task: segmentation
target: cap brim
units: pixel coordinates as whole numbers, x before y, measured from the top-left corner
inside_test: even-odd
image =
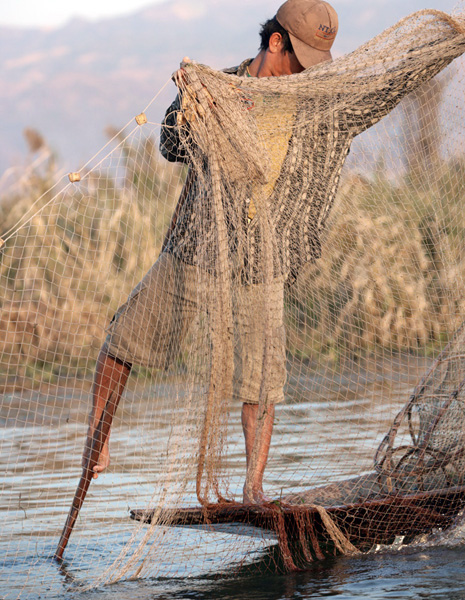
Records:
[[[316,49],[306,44],[290,33],[289,34],[294,52],[300,64],[306,69],[321,63],[332,59],[332,55],[330,51],[324,51]]]

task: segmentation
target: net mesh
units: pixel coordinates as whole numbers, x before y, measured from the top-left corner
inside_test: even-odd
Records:
[[[3,245],[0,256],[0,382],[2,393],[2,553],[7,569],[34,568],[55,546],[73,495],[87,432],[86,414],[94,396],[124,395],[111,429],[112,467],[91,486],[65,555],[69,571],[84,569],[89,586],[140,576],[182,576],[255,566],[291,569],[334,552],[352,553],[451,523],[465,502],[465,431],[464,232],[462,201],[465,178],[463,103],[464,14],[459,10],[452,16],[433,10],[413,14],[351,54],[293,76],[255,79],[240,70],[234,75],[189,62],[176,77],[179,93],[161,126],[150,119],[156,107],[114,137],[114,148],[93,167],[81,170],[78,182],[51,186],[52,173],[43,168],[2,200]],[[272,503],[242,506],[242,492],[254,496],[257,472],[264,468],[263,449],[275,410],[275,424],[264,487]],[[258,414],[245,463],[240,413],[242,404],[255,405]],[[119,367],[107,377],[101,372],[101,345]],[[138,522],[128,520],[127,507],[141,509]],[[90,415],[91,430],[103,411],[97,405]],[[34,204],[27,189],[41,190]]]

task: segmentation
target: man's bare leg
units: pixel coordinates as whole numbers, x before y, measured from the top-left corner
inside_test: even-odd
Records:
[[[89,427],[82,462],[84,467],[86,464],[92,441],[93,432],[99,421],[108,399],[113,392],[118,402],[124,390],[131,369],[130,365],[119,360],[109,355],[104,345],[98,356],[94,380],[93,391],[93,404],[91,412],[89,416]],[[108,438],[103,448],[98,462],[94,469],[94,479],[109,466],[110,459]]]
[[[253,468],[251,461],[252,455],[258,423],[259,413],[259,405],[244,403],[242,409],[242,424],[245,440],[247,467],[247,478],[250,482],[248,490],[244,484],[243,497],[244,504],[259,504],[267,501],[263,491],[263,477],[267,462],[272,435],[275,411],[274,405],[267,407],[263,416],[264,419],[257,460],[253,473],[249,473],[249,469]]]

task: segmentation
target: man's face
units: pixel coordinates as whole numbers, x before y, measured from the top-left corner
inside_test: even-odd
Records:
[[[296,55],[292,52],[284,52],[284,60],[283,58],[284,67],[287,72],[282,74],[289,74],[287,75],[303,72],[304,68],[297,59]]]
[[[269,45],[266,55],[268,63],[268,70],[261,76],[275,76],[290,75],[301,72],[305,69],[299,62],[294,52],[289,52],[284,49],[284,45],[282,37],[280,33],[275,32],[270,36]]]
[[[299,62],[295,54],[291,52],[281,50],[276,56],[275,67],[275,75],[281,76],[282,75],[290,75],[301,72],[305,69]]]

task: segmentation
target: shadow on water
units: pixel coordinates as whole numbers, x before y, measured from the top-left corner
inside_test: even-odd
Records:
[[[311,600],[336,596],[341,600],[354,600],[358,599],[383,600],[387,598],[418,599],[444,599],[457,600],[465,598],[465,557],[461,548],[433,548],[420,551],[387,552],[348,558],[342,557],[316,562],[305,571],[287,574],[279,574],[259,570],[231,577],[168,579],[156,579],[122,582],[98,590],[83,592],[73,585],[67,588],[65,597],[75,600],[119,600],[129,598],[133,600]],[[64,573],[64,582],[69,583],[69,574]]]
[[[359,599],[382,600],[388,598],[433,600],[437,599],[460,600],[465,598],[465,557],[462,547],[434,547],[430,548],[407,548],[400,551],[387,551],[350,557],[337,557],[314,562],[305,570],[293,573],[279,574],[274,570],[276,556],[275,549],[271,548],[259,562],[229,574],[194,578],[158,578],[121,582],[91,591],[82,591],[82,580],[78,583],[77,574],[67,568],[66,562],[60,565],[47,561],[49,567],[53,567],[59,578],[56,585],[28,598],[64,598],[74,600],[282,600],[311,600],[336,596],[341,600],[354,600]]]

